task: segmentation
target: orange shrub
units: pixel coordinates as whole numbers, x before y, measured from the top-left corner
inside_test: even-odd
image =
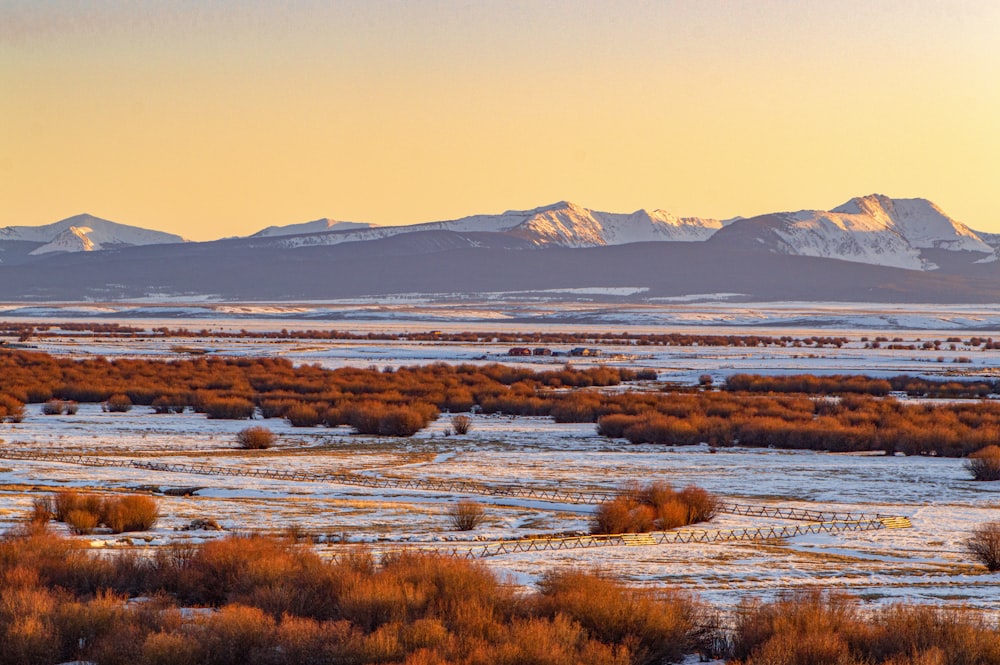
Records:
[[[260,426],[254,426],[242,430],[236,434],[236,441],[240,448],[260,450],[261,449],[267,449],[273,446],[276,439],[275,435],[270,429]]]
[[[314,427],[319,425],[324,421],[317,408],[307,404],[299,403],[287,408],[283,414],[286,419],[293,427]]]
[[[0,422],[6,422],[17,423],[22,422],[25,416],[24,404],[21,401],[10,395],[0,393]]]
[[[114,394],[109,397],[105,403],[105,407],[108,412],[126,412],[131,410],[132,406],[132,401],[127,394]]]
[[[656,514],[653,508],[640,502],[635,497],[624,496],[601,504],[596,508],[591,525],[591,532],[597,534],[613,534],[646,532],[654,530]]]
[[[40,412],[44,415],[60,415],[63,411],[63,401],[61,400],[52,399],[44,403]]]
[[[74,509],[67,512],[63,520],[67,525],[71,527],[74,533],[81,534],[90,534],[100,524],[100,515],[89,511],[80,509]]]
[[[995,445],[991,445],[969,454],[968,459],[965,464],[966,468],[972,475],[974,480],[983,481],[993,481],[1000,480],[1000,446]]]
[[[696,486],[688,486],[678,493],[665,483],[657,482],[643,487],[627,486],[617,498],[599,505],[595,511],[590,532],[597,534],[641,533],[656,530],[664,530],[709,520],[717,513],[718,501],[713,495]]]
[[[976,614],[920,605],[894,605],[873,611],[862,611],[857,600],[843,595],[806,592],[781,598],[771,603],[746,603],[736,615],[736,624],[732,637],[731,662],[737,665],[836,663],[873,663],[897,665],[988,663],[1000,662],[1000,632]]]
[[[691,596],[681,593],[671,593],[657,597],[651,593],[629,588],[614,580],[593,573],[572,571],[547,573],[539,583],[541,594],[535,602],[543,616],[563,615],[579,623],[590,636],[606,644],[628,644],[633,652],[631,661],[645,663],[678,662],[697,648],[699,624],[704,623],[704,609]]]
[[[200,407],[210,419],[231,419],[236,420],[252,418],[256,409],[255,405],[250,400],[234,397],[229,398],[211,398],[206,400],[201,403]]]
[[[78,533],[89,533],[99,525],[103,525],[115,533],[148,530],[154,526],[158,516],[158,506],[152,497],[141,495],[133,495],[103,498],[97,495],[81,495],[73,491],[61,491],[56,493],[51,503],[51,512],[55,518],[68,524]]]
[[[101,521],[115,533],[149,530],[154,526],[159,516],[157,503],[152,497],[141,495],[131,495],[106,499],[102,506]]]

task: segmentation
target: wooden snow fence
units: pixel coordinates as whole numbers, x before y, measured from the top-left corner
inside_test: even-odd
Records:
[[[382,553],[420,550],[473,559],[527,552],[558,551],[602,547],[639,546],[779,540],[807,534],[853,532],[912,527],[910,520],[902,516],[857,512],[829,511],[722,502],[717,510],[722,513],[802,522],[794,525],[772,525],[718,529],[684,529],[643,533],[557,537],[541,537],[493,541],[458,547],[438,546],[413,546],[394,548]],[[290,471],[164,462],[0,449],[0,459],[42,461],[98,467],[112,467],[200,475],[261,478],[286,481],[328,483],[371,488],[403,489],[501,497],[512,497],[559,503],[593,505],[612,500],[621,494],[613,491],[580,491],[509,485],[493,485],[461,480],[410,479],[372,476],[347,472],[319,474],[302,471]]]

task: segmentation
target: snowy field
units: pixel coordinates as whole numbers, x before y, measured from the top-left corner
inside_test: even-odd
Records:
[[[664,328],[702,332],[730,332],[751,327],[761,328],[762,334],[791,330],[831,334],[836,331],[872,331],[987,332],[1000,330],[1000,305],[937,305],[881,303],[745,302],[742,293],[697,294],[666,298],[642,298],[642,287],[618,287],[518,292],[410,294],[323,302],[274,303],[232,303],[205,298],[156,298],[112,303],[0,303],[0,319],[28,321],[76,320],[85,319],[198,328],[227,325],[236,329],[333,328],[366,331],[420,327],[447,330],[600,330],[628,328],[638,332],[662,332]]]
[[[909,374],[917,376],[967,378],[1000,376],[1000,350],[986,350],[961,343],[943,343],[939,349],[915,349],[863,348],[876,334],[854,331],[828,332],[813,330],[782,331],[742,329],[721,334],[741,334],[811,336],[841,335],[850,340],[841,347],[675,347],[586,344],[601,349],[603,356],[594,358],[568,356],[570,349],[578,344],[546,345],[559,355],[510,358],[507,353],[512,344],[488,341],[471,343],[408,341],[346,340],[237,339],[212,336],[212,327],[206,326],[207,336],[164,340],[152,337],[129,339],[95,338],[70,331],[58,337],[42,337],[29,342],[34,349],[58,355],[124,357],[185,357],[172,346],[207,354],[286,358],[296,364],[316,364],[331,369],[344,366],[385,368],[441,362],[482,364],[498,362],[540,370],[557,369],[567,364],[582,367],[598,365],[656,369],[660,380],[692,383],[705,373],[720,381],[733,373],[810,373],[819,374],[858,373],[879,376]],[[923,342],[959,337],[966,341],[977,335],[985,339],[986,333],[933,333],[912,331],[889,333],[891,339],[899,339],[901,345],[920,347]],[[429,330],[428,326],[415,325],[372,329],[380,332]],[[240,330],[230,324],[214,326],[218,330]],[[304,329],[324,329],[311,323],[298,325]],[[605,327],[597,328],[594,333],[620,329]],[[454,332],[470,329],[457,326]],[[677,329],[660,329],[661,333]]]
[[[960,545],[972,527],[1000,518],[1000,483],[972,483],[961,460],[833,454],[751,449],[633,445],[596,436],[593,424],[557,424],[547,419],[475,416],[468,436],[446,435],[447,415],[411,439],[381,439],[352,435],[348,429],[293,428],[278,420],[257,421],[279,434],[278,444],[267,452],[237,450],[233,435],[249,423],[208,419],[193,413],[158,415],[141,406],[128,413],[104,413],[95,405],[82,405],[77,415],[45,416],[36,403],[23,423],[0,425],[2,451],[96,456],[106,461],[144,460],[234,468],[303,471],[319,474],[348,472],[403,479],[450,479],[568,490],[611,490],[629,481],[665,480],[678,488],[693,482],[731,501],[777,506],[909,516],[913,528],[802,536],[769,542],[610,547],[560,552],[534,552],[491,557],[486,562],[518,584],[530,584],[550,568],[598,567],[640,585],[684,587],[724,606],[790,589],[819,587],[848,590],[870,600],[902,599],[977,606],[1000,613],[1000,576],[973,564]],[[439,491],[371,489],[334,483],[219,476],[0,458],[0,531],[23,521],[35,496],[65,487],[106,492],[144,490],[158,493],[162,518],[150,533],[86,536],[95,547],[145,548],[245,531],[292,532],[314,536],[319,551],[328,556],[361,542],[381,551],[398,547],[455,548],[476,542],[586,531],[592,506],[469,495],[487,508],[487,522],[471,534],[452,531],[446,511],[461,495]],[[692,381],[705,372],[720,378],[735,372],[837,372],[994,375],[1000,352],[975,350],[897,351],[863,349],[858,330],[845,348],[736,349],[732,348],[606,347],[608,358],[571,360],[656,368],[661,379]],[[280,355],[299,363],[319,363],[325,367],[504,361],[504,345],[194,339],[182,343],[225,355]],[[169,347],[178,341],[97,340],[70,335],[35,342],[39,349],[58,354],[177,358]],[[788,521],[724,514],[713,520],[712,528],[794,524]],[[214,518],[226,531],[184,530],[193,519]],[[567,357],[520,361],[537,368],[562,365]],[[191,496],[163,495],[164,490],[193,489]],[[908,333],[904,340],[934,339],[934,335]],[[971,357],[972,363],[953,363],[960,356]]]

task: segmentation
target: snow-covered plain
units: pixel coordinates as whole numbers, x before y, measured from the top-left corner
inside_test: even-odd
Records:
[[[511,357],[506,354],[513,344],[486,339],[475,343],[381,340],[306,340],[213,337],[213,331],[274,330],[274,324],[219,318],[209,324],[200,321],[188,328],[208,331],[205,337],[176,338],[142,337],[120,339],[91,337],[70,331],[57,336],[32,339],[30,346],[56,355],[124,357],[186,357],[172,347],[211,354],[259,357],[284,357],[297,364],[318,364],[329,369],[346,366],[383,368],[443,362],[480,364],[502,362],[538,370],[557,369],[567,364],[580,367],[599,365],[656,369],[660,380],[693,382],[705,373],[720,381],[733,373],[862,373],[880,377],[901,374],[963,378],[1000,376],[1000,352],[966,345],[972,336],[989,337],[991,333],[969,333],[912,331],[888,333],[899,345],[920,347],[926,341],[941,340],[940,349],[904,348],[864,348],[878,334],[868,331],[829,331],[816,328],[739,330],[699,327],[694,329],[633,327],[637,331],[731,334],[817,336],[842,335],[849,341],[841,347],[827,346],[714,347],[710,346],[646,346],[627,344],[587,344],[602,349],[602,357],[571,357],[567,353],[579,343],[546,345],[558,355],[548,356]],[[372,322],[348,326],[284,321],[282,327],[404,333],[430,329],[426,323]],[[568,330],[602,332],[622,330],[611,326],[572,327]],[[471,328],[464,324],[438,325],[433,328],[457,333]],[[544,332],[560,332],[558,325],[531,326]],[[509,327],[481,324],[483,330],[511,331]],[[162,321],[126,322],[135,325],[163,325]],[[956,336],[963,342],[946,342]]]
[[[345,428],[292,428],[280,420],[258,421],[279,434],[278,446],[265,452],[238,451],[232,439],[248,422],[209,420],[195,413],[156,415],[144,406],[125,414],[102,412],[97,405],[83,405],[74,416],[46,416],[33,404],[24,423],[0,425],[0,450],[92,455],[111,460],[140,459],[250,469],[298,470],[321,474],[348,471],[401,478],[458,479],[569,490],[613,489],[628,481],[664,480],[680,487],[692,482],[733,501],[779,506],[906,515],[914,528],[797,537],[778,542],[619,547],[507,555],[487,559],[487,564],[521,584],[530,584],[549,568],[599,567],[640,585],[686,587],[723,606],[733,606],[743,598],[808,587],[844,589],[875,601],[899,599],[970,605],[1000,612],[1000,576],[975,565],[962,550],[962,541],[976,524],[1000,519],[1000,484],[970,482],[961,460],[851,455],[731,448],[638,446],[599,437],[591,424],[557,424],[547,419],[473,415],[473,430],[466,436],[446,435],[447,415],[411,439],[383,439],[353,435]],[[514,498],[472,497],[487,506],[488,522],[470,535],[451,531],[446,510],[460,496],[437,491],[372,489],[328,483],[214,476],[0,458],[0,531],[23,521],[35,496],[64,486],[106,492],[198,488],[191,497],[160,495],[162,518],[153,531],[122,536],[98,535],[87,537],[95,546],[149,548],[180,540],[219,537],[220,532],[181,530],[196,518],[215,518],[227,531],[298,531],[319,537],[318,551],[328,556],[361,542],[381,551],[402,546],[458,548],[474,542],[586,530],[592,507]],[[961,344],[953,351],[864,349],[857,330],[844,348],[605,347],[607,358],[571,360],[657,368],[661,379],[692,381],[705,372],[720,378],[735,372],[842,372],[992,375],[1000,362],[1000,352],[972,350]],[[181,341],[217,354],[285,356],[297,363],[320,363],[326,367],[504,361],[505,344],[234,340],[208,337]],[[155,357],[178,357],[169,348],[179,340],[98,340],[71,334],[34,342],[40,349],[59,354]],[[779,520],[722,515],[713,520],[714,528],[788,523]],[[518,360],[536,368],[561,366],[569,357]],[[900,334],[907,343],[935,335]],[[951,362],[966,355],[973,363]]]
[[[61,320],[114,322],[157,327],[236,330],[333,329],[356,331],[400,331],[424,329],[509,331],[600,332],[626,329],[636,332],[678,332],[738,334],[754,327],[757,334],[874,334],[900,331],[989,333],[1000,331],[1000,305],[944,305],[879,303],[739,302],[740,293],[714,293],[634,300],[643,293],[641,287],[594,287],[583,289],[466,294],[456,293],[413,293],[336,301],[273,303],[216,301],[209,297],[156,298],[102,303],[0,303],[0,319],[31,323],[48,323]]]

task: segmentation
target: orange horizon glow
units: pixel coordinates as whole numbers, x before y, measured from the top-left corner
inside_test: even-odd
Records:
[[[205,241],[323,217],[393,226],[534,207],[565,200],[612,213],[661,208],[678,215],[723,218],[785,210],[829,208],[873,191],[900,198],[928,197],[952,217],[976,230],[1000,233],[1000,200],[994,191],[1000,170],[1000,4],[989,0],[962,2],[799,2],[772,0],[742,3],[548,1],[502,3],[261,1],[68,3],[11,0],[0,11],[0,226],[46,224],[81,212]]]

